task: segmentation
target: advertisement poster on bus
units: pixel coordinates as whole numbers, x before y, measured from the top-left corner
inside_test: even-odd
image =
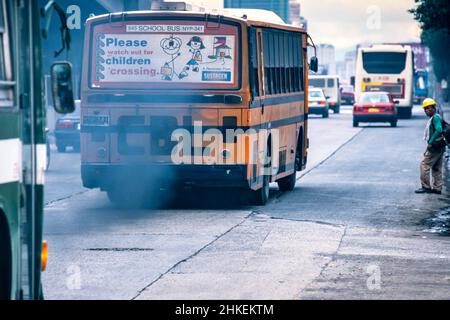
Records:
[[[126,25],[126,33],[110,33],[100,32],[95,35],[95,58],[93,80],[93,84],[100,87],[106,84],[119,83],[148,83],[225,84],[233,84],[235,77],[235,45],[236,39],[234,35],[212,34],[204,34],[204,26],[194,26],[160,25],[152,27],[151,25]]]

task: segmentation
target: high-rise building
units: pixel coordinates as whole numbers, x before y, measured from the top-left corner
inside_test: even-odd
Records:
[[[320,68],[325,74],[334,75],[336,74],[336,65],[335,52],[335,48],[333,45],[329,44],[320,44],[318,45],[317,46],[317,56],[319,63]]]
[[[290,0],[289,4],[290,18],[290,23],[296,26],[303,28],[307,31],[307,21],[301,14],[301,5],[299,1],[297,0]]]
[[[286,23],[290,23],[289,14],[289,0],[224,0],[224,8],[239,8],[258,9],[262,9],[269,10],[274,12],[282,18]]]

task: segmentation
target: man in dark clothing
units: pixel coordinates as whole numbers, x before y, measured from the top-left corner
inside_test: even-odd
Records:
[[[424,139],[427,143],[427,149],[424,154],[424,158],[421,163],[420,170],[421,188],[414,191],[417,193],[432,193],[441,194],[443,185],[442,172],[443,157],[445,149],[445,143],[442,136],[443,130],[441,117],[436,113],[436,102],[432,99],[428,98],[423,101],[423,108],[427,116],[430,118],[427,124],[424,135]],[[432,177],[432,183],[430,180],[430,172]]]

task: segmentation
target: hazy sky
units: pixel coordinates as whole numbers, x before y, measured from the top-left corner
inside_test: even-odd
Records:
[[[315,43],[331,43],[337,48],[337,58],[342,59],[344,51],[354,48],[358,43],[400,42],[413,41],[419,41],[420,30],[412,15],[406,11],[415,6],[414,0],[298,0],[301,4],[302,15],[308,20],[308,30]],[[186,0],[212,8],[218,8],[223,6],[223,0]]]
[[[331,43],[338,49],[343,49],[352,47],[359,43],[419,41],[419,28],[412,15],[406,11],[415,6],[414,0],[304,0],[300,0],[302,13],[308,20],[308,30],[315,43]]]

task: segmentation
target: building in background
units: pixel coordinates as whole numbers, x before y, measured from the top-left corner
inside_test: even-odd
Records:
[[[159,7],[163,3],[163,7],[165,6],[164,3],[168,4],[173,3],[177,3],[176,8],[183,8],[178,10],[183,10],[192,11],[207,12],[205,11],[212,12],[219,11],[224,8],[224,0],[147,0],[147,5],[150,4],[149,7],[155,9]]]
[[[300,2],[297,1],[299,0],[290,0],[289,5],[289,17],[290,23],[296,26],[303,28],[307,31],[307,21],[301,14],[301,6]]]
[[[317,74],[326,75],[335,75],[337,70],[336,71],[336,66],[335,47],[330,44],[317,44],[317,56],[319,64],[319,70]],[[310,57],[314,54],[313,49],[309,48],[309,52],[308,53]]]
[[[355,76],[356,64],[357,50],[355,49],[356,50],[352,50],[345,53],[344,60],[336,63],[336,72],[339,76],[342,82],[345,82],[349,84],[351,83],[351,78]]]
[[[274,12],[282,18],[286,23],[290,23],[289,14],[289,0],[224,0],[224,8],[241,8],[256,9],[260,9],[269,10]]]

